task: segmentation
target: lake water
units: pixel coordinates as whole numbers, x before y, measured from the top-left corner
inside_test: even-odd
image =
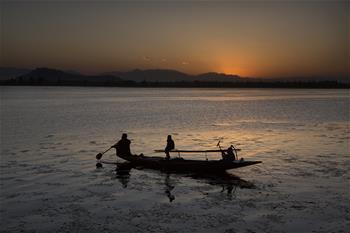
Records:
[[[0,202],[1,232],[126,232],[348,232],[350,228],[350,122],[350,90],[260,89],[210,89],[59,87],[0,87],[1,95],[1,193]],[[190,174],[167,174],[156,171],[132,169],[129,175],[116,174],[115,167],[106,165],[101,169],[95,169],[95,155],[118,141],[122,133],[127,133],[132,142],[131,152],[154,156],[153,149],[164,149],[167,134],[172,134],[178,149],[215,149],[218,141],[224,148],[232,144],[241,149],[238,156],[248,160],[262,160],[262,164],[229,171],[226,177],[201,177]],[[186,158],[205,159],[205,155],[195,154],[182,155]],[[115,152],[111,151],[104,155],[104,159],[115,160]],[[208,154],[208,159],[220,159],[218,154]]]

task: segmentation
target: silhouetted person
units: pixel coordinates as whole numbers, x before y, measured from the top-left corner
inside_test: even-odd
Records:
[[[167,140],[167,144],[165,148],[166,159],[169,160],[170,158],[170,154],[169,152],[175,148],[175,144],[171,137],[171,135],[168,135]]]
[[[130,146],[131,142],[128,138],[127,140],[127,134],[123,132],[122,137],[115,145],[111,146],[116,149],[117,156],[129,156],[131,155]]]
[[[231,145],[226,151],[226,153],[223,153],[223,160],[230,161],[236,160],[236,157],[233,146]]]

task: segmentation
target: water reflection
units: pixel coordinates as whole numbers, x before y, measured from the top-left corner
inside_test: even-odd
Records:
[[[164,180],[165,186],[165,193],[169,200],[169,202],[171,202],[175,200],[175,196],[170,192],[175,188],[174,181],[173,183],[171,179],[170,178],[170,173],[167,173],[165,176],[165,182]]]
[[[221,187],[221,193],[226,193],[227,197],[230,199],[236,195],[237,188],[244,189],[254,189],[255,185],[251,182],[244,180],[237,176],[226,172],[222,173],[214,174],[204,174],[180,173],[184,177],[188,177],[197,181],[201,181],[213,186],[217,186]],[[175,199],[174,191],[177,182],[179,182],[179,173],[167,173],[159,172],[158,174],[162,177],[164,177],[163,188],[165,194],[169,200],[169,202],[173,202]],[[116,177],[121,184],[123,188],[127,188],[128,184],[130,180],[131,173],[131,169],[134,168],[129,162],[125,162],[123,163],[118,163],[116,170]]]
[[[116,168],[116,177],[120,182],[121,183],[123,188],[127,188],[127,186],[129,182],[130,178],[130,172],[132,168],[132,165],[130,163],[126,162],[124,163],[118,163],[117,167]]]
[[[251,182],[245,180],[235,175],[225,172],[224,173],[212,174],[195,174],[190,176],[191,178],[199,180],[202,180],[207,183],[211,185],[219,186],[222,188],[220,192],[222,193],[226,192],[227,197],[230,199],[235,196],[237,189],[237,188],[244,189],[254,189],[255,185]]]

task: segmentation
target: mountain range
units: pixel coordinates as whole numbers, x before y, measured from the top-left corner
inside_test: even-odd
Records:
[[[71,71],[65,71],[47,68],[37,68],[33,70],[10,68],[0,68],[0,74],[1,80],[7,80],[14,79],[18,81],[25,82],[58,83],[61,82],[67,83],[68,82],[86,82],[90,84],[96,83],[112,83],[126,81],[130,81],[138,83],[143,82],[217,82],[236,82],[243,78],[236,75],[230,75],[219,73],[214,73],[214,72],[197,75],[192,75],[174,70],[160,69],[155,69],[143,70],[137,69],[129,71],[123,72],[118,71],[105,73],[98,75],[86,75]]]
[[[118,77],[111,75],[86,75],[80,74],[76,72],[56,70],[57,69],[41,68],[37,68],[27,73],[19,76],[15,78],[16,83],[31,84],[35,84],[70,85],[112,85],[116,83],[119,83],[123,81]]]
[[[32,70],[28,69],[24,69],[8,67],[0,67],[0,81],[3,80],[15,79],[16,78],[19,76],[29,73]]]
[[[239,81],[240,77],[236,75],[230,75],[219,73],[212,72],[210,73],[206,73],[198,75],[192,75],[181,72],[180,71],[164,69],[153,69],[145,70],[135,69],[135,70],[123,72],[109,72],[104,74],[113,75],[119,77],[124,80],[128,80],[136,82],[234,82]]]
[[[69,70],[64,71],[62,70],[47,68],[37,68],[33,70],[3,67],[0,67],[0,80],[2,83],[7,82],[8,84],[13,83],[31,84],[68,85],[117,85],[134,83],[137,85],[142,85],[146,83],[168,83],[172,85],[171,83],[210,83],[231,83],[229,84],[240,83],[255,82],[259,83],[292,82],[319,82],[330,81],[335,82],[350,83],[349,77],[305,77],[277,78],[271,79],[263,78],[243,78],[237,75],[232,75],[214,72],[210,72],[197,75],[193,75],[174,70],[164,69],[152,69],[144,70],[136,69],[129,71],[121,71],[107,72],[97,75],[86,75],[75,71]]]

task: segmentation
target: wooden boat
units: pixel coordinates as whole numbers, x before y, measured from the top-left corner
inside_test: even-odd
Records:
[[[175,149],[177,150],[172,150],[169,152],[180,153],[207,153],[218,152],[222,153],[223,152],[227,152],[227,150],[226,149],[218,150],[179,150]],[[159,153],[163,153],[166,151],[164,150],[154,150],[154,152]],[[242,149],[235,148],[236,151],[240,151]]]
[[[242,159],[238,160],[231,161],[219,160],[189,160],[181,158],[173,158],[168,160],[163,157],[153,156],[152,157],[135,155],[121,156],[119,154],[119,157],[130,162],[133,166],[137,167],[141,167],[160,170],[164,171],[181,172],[191,172],[212,173],[223,172],[227,170],[232,169],[248,166],[256,164],[261,163],[261,161],[247,161]],[[110,162],[101,160],[101,162],[111,164],[118,164],[115,162]]]

